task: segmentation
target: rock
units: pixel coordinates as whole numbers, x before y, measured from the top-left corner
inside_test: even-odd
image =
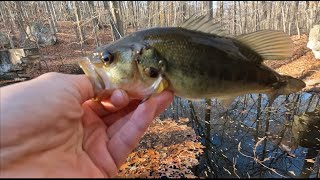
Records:
[[[8,51],[10,56],[10,60],[13,65],[25,63],[26,64],[30,63],[28,62],[37,59],[41,58],[40,57],[39,49],[37,48],[17,48],[13,49],[9,49],[6,51]]]
[[[39,61],[40,55],[38,48],[28,48],[20,49],[22,48],[18,48],[16,49],[12,49],[0,50],[0,74],[4,79],[8,79],[8,77],[12,77],[11,71],[15,73],[14,74],[20,73],[24,74],[26,69],[31,66],[34,66],[35,63]],[[8,75],[5,74],[10,74]]]
[[[17,73],[13,72],[9,72],[1,74],[0,75],[0,79],[3,80],[12,80],[17,77]]]
[[[18,77],[21,78],[30,78],[30,75],[26,74],[18,74]]]
[[[10,47],[10,41],[7,35],[7,34],[0,32],[0,47],[6,47],[6,48]]]
[[[15,71],[16,72],[24,70],[25,69],[21,66],[17,65],[13,65],[10,70],[11,71]]]
[[[10,60],[10,53],[6,50],[0,50],[0,75],[4,75],[2,74],[9,72],[12,66],[12,64]]]
[[[34,22],[30,24],[32,25],[30,26],[28,26],[26,31],[28,35],[32,41],[36,41],[37,40],[40,45],[45,45],[45,46],[49,45],[53,45],[56,44],[57,40],[56,36],[52,34],[51,33],[49,29],[41,24],[42,23]]]
[[[313,51],[311,52],[313,52],[316,59],[320,59],[320,25],[314,25],[312,29],[310,31],[309,36],[309,40],[307,44],[307,47]]]
[[[69,74],[84,74],[83,70],[82,70],[78,64],[64,64],[66,65],[61,65],[59,68],[59,72],[61,72]]]

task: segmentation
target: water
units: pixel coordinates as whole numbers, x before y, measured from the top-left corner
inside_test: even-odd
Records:
[[[229,106],[228,110],[224,109],[218,100],[212,99],[211,106],[207,106],[204,100],[196,102],[187,100],[177,97],[166,111],[161,114],[161,118],[170,118],[177,119],[180,117],[188,117],[191,121],[190,125],[201,138],[201,143],[206,147],[203,154],[200,158],[200,163],[195,169],[195,174],[202,177],[225,178],[229,177],[234,178],[240,177],[243,178],[264,178],[303,177],[310,178],[319,177],[319,146],[313,148],[303,147],[293,138],[292,125],[294,121],[294,116],[299,116],[306,112],[313,112],[317,106],[320,106],[320,96],[315,94],[305,93],[298,93],[285,96],[280,96],[276,99],[271,108],[268,105],[268,99],[266,95],[252,94],[240,96]],[[320,131],[317,131],[317,135],[308,137],[311,142],[320,143]],[[205,113],[206,108],[210,109],[210,113]]]

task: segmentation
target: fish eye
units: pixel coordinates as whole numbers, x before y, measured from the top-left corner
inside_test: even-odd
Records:
[[[109,64],[113,62],[113,55],[107,51],[106,50],[103,54],[102,52],[102,57],[101,57],[103,61],[105,64]]]
[[[154,78],[158,77],[159,73],[159,72],[156,68],[152,67],[147,67],[149,68],[145,68],[144,71],[146,75],[152,78]]]

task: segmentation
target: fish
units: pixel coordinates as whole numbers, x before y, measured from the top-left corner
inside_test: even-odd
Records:
[[[280,95],[294,93],[302,90],[306,85],[303,80],[286,75],[281,75],[263,63],[264,60],[284,60],[290,58],[293,52],[293,43],[289,35],[281,31],[271,30],[262,30],[237,36],[233,36],[227,33],[220,23],[215,22],[206,15],[191,17],[179,26],[173,27],[154,27],[134,32],[106,45],[99,47],[90,55],[80,60],[79,65],[90,79],[94,86],[96,101],[103,98],[103,90],[120,88],[124,90],[134,99],[146,99],[165,90],[170,90],[177,96],[188,99],[195,100],[207,98],[216,98],[221,101],[224,106],[228,106],[237,96],[252,93],[263,93],[268,95],[270,102]]]

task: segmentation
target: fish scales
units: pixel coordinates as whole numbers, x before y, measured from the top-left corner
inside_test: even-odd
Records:
[[[228,56],[228,52],[220,43],[221,39],[226,39],[216,36],[208,37],[208,35],[199,34],[196,38],[192,38],[194,32],[182,29],[172,28],[159,28],[149,32],[147,32],[153,35],[143,35],[144,39],[161,54],[167,63],[167,68],[164,74],[170,80],[171,84],[174,84],[173,89],[176,93],[189,98],[198,98],[200,94],[206,94],[209,96],[214,96],[214,92],[219,93],[223,90],[227,91],[222,93],[230,93],[227,89],[234,88],[234,83],[238,83],[239,86],[245,90],[247,86],[253,86],[249,83],[257,84],[257,89],[259,88],[258,85],[267,86],[274,83],[278,80],[276,76],[270,73],[269,69],[259,64],[250,63],[246,60],[240,58],[245,58],[244,56],[240,56],[236,59],[232,56]],[[183,91],[185,88],[192,89],[192,92],[188,92],[185,95]],[[231,43],[235,43],[232,41],[228,41],[228,47]]]
[[[96,94],[105,89],[121,88],[125,90],[135,98],[145,99],[166,89],[173,91],[176,95],[190,99],[217,98],[224,101],[229,101],[237,96],[250,93],[266,93],[272,100],[282,94],[287,94],[300,91],[305,87],[305,83],[299,79],[280,74],[263,64],[263,59],[275,60],[288,59],[292,54],[293,45],[290,38],[283,32],[268,30],[260,31],[236,37],[225,36],[219,28],[206,32],[204,28],[197,29],[194,27],[219,27],[210,21],[205,21],[201,20],[186,21],[181,27],[159,27],[138,31],[109,44],[98,48],[94,54],[79,63],[95,86]]]

